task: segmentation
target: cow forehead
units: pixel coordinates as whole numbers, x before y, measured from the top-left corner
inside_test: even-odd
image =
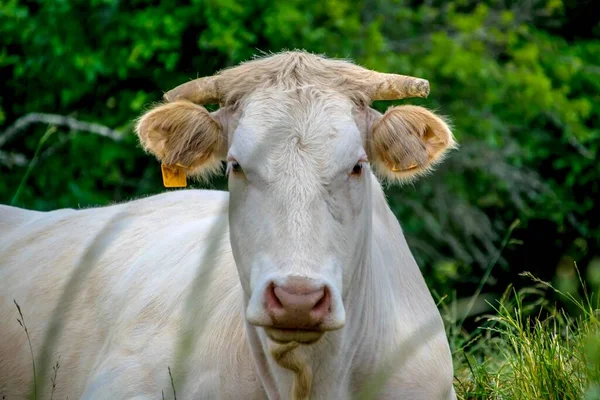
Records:
[[[288,162],[300,163],[325,177],[334,173],[340,167],[345,167],[362,156],[363,150],[361,133],[356,125],[353,114],[354,105],[350,99],[341,94],[331,91],[324,91],[310,86],[302,88],[283,90],[272,88],[257,91],[248,97],[244,103],[238,124],[230,139],[231,146],[230,153],[239,161],[243,160],[247,163],[257,162],[274,167],[280,167]]]

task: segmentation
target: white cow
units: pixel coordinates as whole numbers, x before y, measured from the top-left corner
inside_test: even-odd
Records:
[[[257,60],[179,86],[166,94],[165,100],[139,119],[136,130],[144,147],[158,157],[168,171],[184,170],[189,175],[208,176],[226,160],[229,192],[201,190],[174,191],[108,207],[40,212],[0,206],[0,397],[21,398],[32,388],[31,352],[13,299],[20,305],[35,353],[51,349],[36,359],[38,398],[49,398],[51,366],[60,357],[54,399],[154,399],[172,395],[168,366],[171,370],[179,399],[352,399],[362,389],[381,399],[455,399],[452,360],[441,317],[371,167],[390,182],[411,179],[431,169],[456,142],[445,121],[420,106],[393,106],[383,115],[368,106],[373,101],[428,96],[428,81],[367,70],[346,61],[328,59],[303,52],[285,52]],[[201,104],[220,103],[220,110],[210,113]]]

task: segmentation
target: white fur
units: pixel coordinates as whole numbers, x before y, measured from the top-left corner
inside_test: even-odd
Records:
[[[359,177],[348,174],[364,154],[364,132],[355,124],[351,101],[332,92],[318,93],[308,88],[296,91],[258,90],[249,100],[240,119],[228,132],[229,156],[238,160],[245,174],[230,173],[230,194],[216,191],[190,190],[171,192],[109,207],[41,213],[0,206],[0,335],[0,394],[13,400],[30,387],[31,367],[24,333],[15,320],[17,314],[13,298],[21,305],[35,349],[39,351],[47,326],[73,272],[86,268],[78,291],[74,293],[52,358],[61,357],[56,398],[160,398],[161,391],[171,394],[167,366],[175,367],[178,338],[191,329],[194,333],[187,351],[187,381],[178,381],[181,371],[175,370],[177,396],[182,399],[288,399],[294,375],[276,364],[269,352],[270,341],[262,328],[251,325],[246,319],[248,314],[259,318],[263,312],[260,298],[269,279],[284,281],[289,276],[305,276],[320,280],[332,288],[332,328],[317,343],[299,348],[313,372],[311,399],[349,399],[381,369],[391,372],[380,399],[454,399],[452,361],[441,317],[381,188],[367,164]],[[92,265],[79,266],[80,258],[101,232],[105,246]]]

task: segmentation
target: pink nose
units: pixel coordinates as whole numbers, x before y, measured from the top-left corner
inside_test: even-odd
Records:
[[[329,290],[324,286],[315,289],[308,286],[301,281],[292,281],[283,286],[276,286],[274,283],[267,288],[266,297],[266,305],[267,311],[273,322],[272,328],[285,329],[317,329],[330,313],[330,307],[331,303]]]

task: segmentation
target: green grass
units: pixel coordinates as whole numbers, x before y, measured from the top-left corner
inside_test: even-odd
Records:
[[[600,399],[600,329],[598,307],[584,288],[582,297],[562,292],[550,284],[525,274],[534,280],[534,287],[519,291],[509,288],[495,304],[491,304],[494,312],[480,320],[480,328],[469,334],[455,324],[456,318],[448,318],[448,309],[444,308],[455,364],[455,387],[459,399],[517,399],[521,400],[538,399],[566,400],[571,399]],[[560,300],[575,306],[575,311],[569,315],[547,300],[550,295],[558,295]]]

